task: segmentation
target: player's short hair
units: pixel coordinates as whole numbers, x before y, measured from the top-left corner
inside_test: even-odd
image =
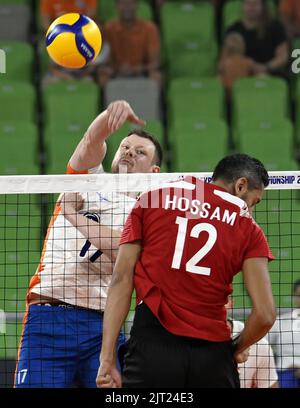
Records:
[[[263,163],[256,159],[245,154],[234,154],[226,157],[221,160],[217,165],[213,173],[212,177],[213,181],[220,179],[227,183],[231,183],[234,182],[240,178],[243,177],[247,178],[249,184],[248,187],[251,190],[261,188],[262,183],[266,188],[269,183],[268,173],[263,164]]]
[[[300,286],[300,279],[296,280],[293,284],[293,293],[295,294],[297,290],[298,286]]]
[[[155,165],[160,166],[161,166],[163,159],[163,151],[162,147],[160,143],[153,135],[148,132],[144,130],[138,129],[134,129],[128,133],[127,137],[131,136],[133,134],[151,141],[155,147],[155,155],[154,159],[155,161]]]

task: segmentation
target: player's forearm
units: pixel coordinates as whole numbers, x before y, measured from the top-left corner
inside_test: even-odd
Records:
[[[120,278],[118,272],[114,271],[114,273],[110,288],[108,293],[108,297],[105,309],[104,318],[102,347],[100,357],[100,361],[104,362],[105,361],[111,363],[115,361],[116,355],[116,345],[119,334],[130,309],[131,300],[133,289],[133,278],[124,277]]]
[[[106,110],[96,117],[87,130],[83,138],[78,145],[73,154],[69,162],[71,166],[74,170],[79,171],[87,170],[91,168],[96,167],[101,164],[105,156],[106,150],[105,140],[110,136],[111,132],[108,126],[108,117]]]
[[[244,328],[238,337],[235,346],[235,353],[242,352],[265,336],[271,328],[274,322],[273,313],[267,314],[258,312],[257,310],[253,310],[247,320],[246,320]]]
[[[105,226],[85,217],[84,215],[77,213],[73,212],[64,214],[65,218],[87,239],[98,249],[102,251],[106,255],[114,262],[117,256],[119,240],[121,235],[119,231],[114,230],[107,226]]]

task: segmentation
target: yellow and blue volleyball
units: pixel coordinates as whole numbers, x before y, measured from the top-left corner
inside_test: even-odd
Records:
[[[50,26],[46,34],[46,47],[49,55],[55,63],[66,68],[72,68],[77,69],[85,67],[88,64],[96,59],[101,49],[102,43],[102,38],[100,30],[97,24],[90,17],[76,13],[68,13],[57,18]]]

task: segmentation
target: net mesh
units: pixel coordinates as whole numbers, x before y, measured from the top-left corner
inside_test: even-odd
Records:
[[[86,220],[91,219],[121,229],[137,193],[161,186],[167,181],[176,180],[185,175],[176,173],[165,174],[121,175],[24,176],[0,177],[0,357],[0,387],[12,387],[19,342],[22,330],[22,322],[26,308],[26,297],[30,283],[37,288],[39,283],[31,280],[38,267],[41,255],[45,257],[44,239],[46,235],[48,244],[48,258],[42,262],[42,269],[46,278],[46,292],[36,290],[37,296],[41,294],[60,299],[67,303],[76,304],[83,308],[102,309],[101,299],[105,297],[111,271],[111,263],[108,252],[115,244],[110,236],[106,237],[107,246],[103,255],[95,243],[96,236],[85,237],[65,221],[56,225],[57,234],[49,236],[46,226],[55,220],[52,216],[59,193],[68,192],[79,192],[86,200],[81,212]],[[270,173],[270,185],[266,191],[263,200],[256,208],[253,215],[258,223],[264,230],[276,260],[269,265],[273,291],[279,316],[270,337],[276,357],[277,369],[282,371],[292,364],[300,366],[300,290],[297,296],[293,297],[293,285],[300,277],[300,172]],[[250,312],[251,304],[242,281],[242,275],[238,274],[234,279],[233,290],[233,309],[229,312],[232,319],[244,321]],[[258,386],[266,386],[272,382],[271,362],[267,362],[267,370],[256,375],[264,377]],[[133,297],[130,313],[125,325],[125,335],[129,334],[135,302]],[[270,349],[256,352],[255,365],[260,352],[270,360]],[[211,174],[193,174],[209,182]],[[106,277],[100,282],[97,270],[105,271]],[[26,373],[17,373],[17,381],[21,382]],[[88,288],[83,277],[83,270],[87,270]],[[50,279],[54,272],[58,274],[56,282]],[[92,218],[95,212],[100,213],[100,218]],[[45,263],[51,264],[49,269],[43,269]],[[97,212],[93,206],[98,199]],[[289,379],[293,385],[298,379]],[[245,376],[250,374],[244,367]]]

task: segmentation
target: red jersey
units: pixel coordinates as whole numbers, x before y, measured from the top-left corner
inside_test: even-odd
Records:
[[[173,334],[215,341],[226,341],[230,339],[230,331],[226,322],[226,311],[224,306],[227,302],[227,297],[232,291],[232,282],[234,275],[241,271],[244,259],[264,256],[270,260],[274,259],[262,230],[254,221],[244,201],[228,193],[222,188],[188,176],[183,180],[169,185],[158,190],[146,193],[141,196],[128,218],[121,239],[121,244],[132,242],[136,240],[142,240],[142,252],[135,268],[134,283],[138,303],[144,301],[165,328]]]

